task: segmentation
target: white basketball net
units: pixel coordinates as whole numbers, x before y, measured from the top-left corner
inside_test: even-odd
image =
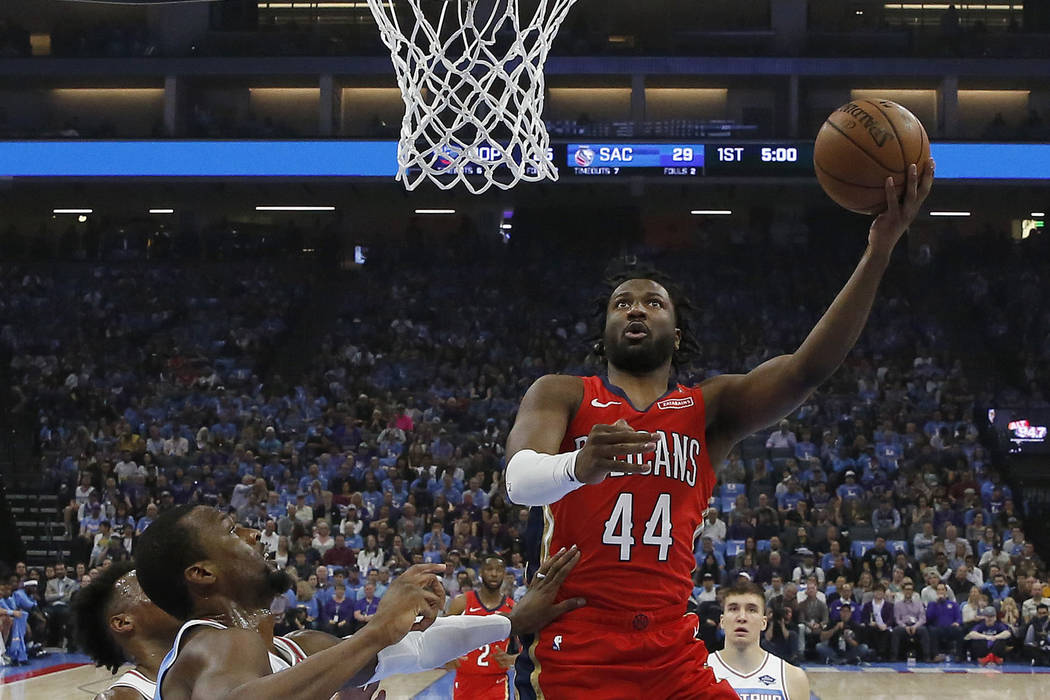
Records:
[[[520,181],[556,180],[559,173],[549,157],[549,137],[541,117],[544,100],[544,63],[559,26],[576,0],[540,0],[527,24],[519,18],[519,0],[367,0],[385,44],[389,49],[406,108],[398,148],[399,178],[410,191],[428,178],[444,190],[461,183],[477,195],[494,185],[507,190]]]

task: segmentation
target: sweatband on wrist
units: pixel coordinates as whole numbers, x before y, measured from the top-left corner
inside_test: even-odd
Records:
[[[382,650],[377,655],[378,660],[374,675],[364,685],[381,680],[395,674],[415,673],[436,668],[485,645],[506,639],[511,633],[511,620],[502,614],[482,616],[455,615],[436,619],[426,630],[409,632],[401,641]]]
[[[539,453],[529,448],[518,452],[512,457],[506,468],[505,483],[510,501],[518,505],[535,506],[547,505],[555,502],[584,484],[575,479],[575,461],[580,450],[554,455]]]

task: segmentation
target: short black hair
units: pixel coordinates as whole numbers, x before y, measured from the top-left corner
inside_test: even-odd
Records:
[[[681,333],[681,343],[672,356],[672,364],[676,366],[689,363],[700,356],[700,347],[692,333],[694,305],[681,286],[668,274],[651,265],[641,262],[632,256],[615,260],[607,269],[602,285],[603,293],[593,301],[597,332],[597,336],[592,339],[592,354],[600,359],[605,357],[604,338],[609,300],[613,292],[623,283],[632,279],[648,279],[661,285],[667,291],[675,313],[675,325]]]
[[[725,589],[724,600],[728,600],[730,596],[751,595],[757,596],[762,602],[762,609],[763,615],[766,611],[766,600],[764,590],[761,586],[749,581],[740,581]]]
[[[119,667],[128,660],[110,632],[108,619],[116,588],[116,582],[135,568],[131,562],[116,562],[101,570],[97,578],[77,591],[71,599],[72,619],[74,634],[77,644],[99,666],[104,666],[112,673],[116,673]]]
[[[205,559],[206,555],[195,532],[183,520],[196,506],[187,504],[175,507],[162,513],[142,534],[135,548],[135,566],[140,585],[145,593],[158,607],[179,620],[190,619],[193,603],[184,574],[185,569],[194,562]]]

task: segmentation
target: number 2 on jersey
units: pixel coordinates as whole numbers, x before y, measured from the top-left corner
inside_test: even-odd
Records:
[[[619,495],[605,526],[602,539],[603,544],[619,547],[619,561],[630,561],[635,540],[632,534],[633,526],[633,509],[634,493],[624,492]],[[658,497],[651,515],[646,523],[641,544],[659,547],[658,561],[667,561],[670,547],[673,542],[671,531],[672,525],[670,516],[671,510],[670,493],[661,493]]]
[[[491,652],[491,648],[489,644],[487,644],[480,648],[481,652],[476,662],[479,667],[485,667],[489,666],[488,658]]]

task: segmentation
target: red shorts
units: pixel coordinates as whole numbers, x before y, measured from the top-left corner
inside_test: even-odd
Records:
[[[466,674],[457,672],[454,682],[454,700],[506,700],[510,697],[507,673],[497,674]]]
[[[629,613],[625,615],[583,608],[569,613],[542,630],[533,640],[519,659],[517,685],[522,698],[544,698],[548,700],[639,700],[737,700],[737,694],[727,682],[718,680],[706,665],[707,651],[702,641],[696,638],[698,620],[695,615],[676,612],[659,615],[648,613]]]

